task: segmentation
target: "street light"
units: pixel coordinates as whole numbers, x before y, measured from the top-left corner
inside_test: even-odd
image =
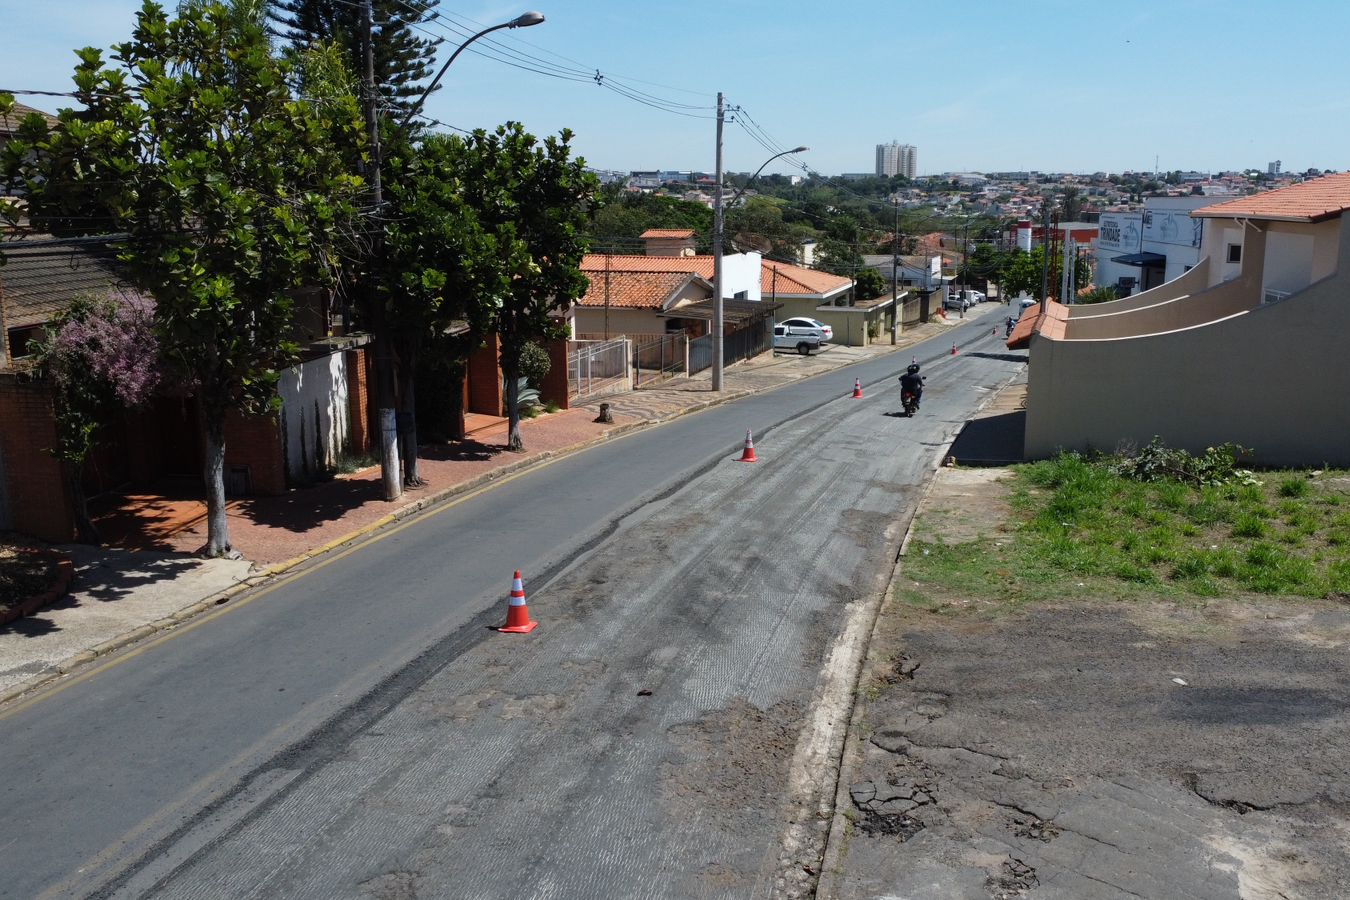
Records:
[[[724,209],[722,197],[723,185],[720,109],[717,153],[716,190],[714,209],[713,250],[714,262],[714,298],[712,328],[712,355],[711,390],[722,391],[724,361],[723,356],[724,337],[723,278]],[[733,196],[730,203],[734,205],[768,164],[781,157],[808,151],[810,147],[800,146],[776,154],[768,158]]]
[[[536,25],[545,21],[544,15],[536,11],[524,13],[512,20],[489,27],[471,36],[457,47],[447,62],[443,65],[429,85],[399,123],[399,129],[405,128],[409,121],[421,111],[424,102],[437,85],[450,66],[465,48],[478,39],[492,32],[502,29],[512,29]]]

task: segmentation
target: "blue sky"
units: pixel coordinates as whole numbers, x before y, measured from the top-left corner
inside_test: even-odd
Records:
[[[443,61],[465,34],[537,8],[548,20],[534,28],[497,32],[460,55],[426,112],[460,128],[488,127],[514,118],[539,135],[571,127],[578,152],[597,168],[713,170],[715,135],[712,113],[717,90],[744,112],[726,128],[725,163],[730,171],[753,170],[775,150],[807,144],[806,164],[825,174],[872,171],[875,144],[894,139],[917,146],[920,173],[1028,169],[1089,172],[1178,168],[1207,170],[1258,167],[1279,158],[1287,169],[1350,168],[1350,60],[1342,46],[1350,25],[1350,5],[1341,0],[1298,0],[1281,4],[1251,0],[1021,0],[987,0],[807,2],[803,0],[688,0],[670,5],[617,0],[524,0],[520,3],[442,1]],[[4,0],[9,36],[0,66],[0,88],[68,90],[75,46],[106,46],[127,37],[139,0]],[[58,98],[21,98],[34,105],[54,110]],[[539,74],[501,62],[502,57],[555,74]],[[600,87],[590,76],[598,69],[616,90]],[[660,110],[619,94],[619,90],[658,103]],[[765,171],[794,171],[778,162]]]

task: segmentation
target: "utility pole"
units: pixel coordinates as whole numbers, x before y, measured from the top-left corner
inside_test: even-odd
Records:
[[[893,201],[895,212],[893,238],[893,256],[892,279],[893,289],[892,308],[891,344],[895,345],[898,341],[898,332],[900,324],[900,311],[898,307],[899,254],[900,248],[899,221],[899,197],[894,197]]]
[[[606,256],[605,283],[604,318],[604,339],[608,342],[610,335],[610,325],[611,271],[613,247],[612,244],[607,247]]]
[[[724,210],[723,205],[723,139],[725,110],[723,94],[718,91],[717,100],[716,126],[714,222],[713,241],[714,269],[714,295],[713,302],[711,391],[720,392],[723,386],[723,292],[724,288],[722,251],[723,247]]]
[[[381,462],[383,493],[386,501],[398,500],[402,492],[401,462],[398,450],[398,433],[395,407],[393,362],[391,341],[382,304],[375,287],[373,275],[369,266],[366,273],[366,293],[375,334],[376,373],[381,449]],[[370,258],[372,262],[381,257],[383,227],[382,220],[383,206],[379,123],[377,105],[378,101],[374,73],[374,54],[372,32],[373,13],[371,0],[363,0],[364,85],[366,121],[371,150],[370,176],[375,217]]]
[[[1040,313],[1045,314],[1049,284],[1049,259],[1050,249],[1049,242],[1051,218],[1050,202],[1048,198],[1043,198],[1042,218],[1043,224],[1043,239],[1042,243],[1043,259],[1043,266],[1040,305]]]

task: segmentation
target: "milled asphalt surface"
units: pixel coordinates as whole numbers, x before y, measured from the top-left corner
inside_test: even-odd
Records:
[[[380,498],[379,467],[276,497],[251,498],[231,506],[229,513],[231,542],[247,561],[195,557],[206,536],[200,524],[161,541],[162,549],[138,552],[73,545],[61,548],[72,556],[77,571],[68,596],[30,616],[0,628],[0,703],[87,663],[96,656],[184,620],[242,590],[265,582],[277,568],[287,569],[342,542],[385,526],[389,521],[535,465],[623,433],[898,350],[949,331],[949,326],[931,323],[906,330],[897,349],[883,343],[865,348],[834,346],[805,358],[794,354],[766,354],[728,368],[722,393],[710,393],[708,373],[668,380],[641,390],[593,398],[568,411],[522,422],[526,453],[503,453],[504,427],[476,434],[469,442],[449,448],[428,448],[420,468],[427,484],[388,504]],[[614,425],[594,423],[601,401],[613,406]]]
[[[0,887],[3,896],[82,896],[94,889],[190,896],[450,896],[467,883],[475,896],[632,896],[635,884],[667,896],[744,895],[810,888],[784,876],[797,861],[777,859],[783,798],[824,657],[850,611],[888,568],[898,536],[893,525],[960,420],[1018,365],[1010,360],[947,355],[945,346],[919,354],[934,376],[919,419],[886,416],[903,358],[892,356],[853,366],[870,399],[844,400],[837,375],[804,381],[625,437],[523,475],[381,536],[62,684],[57,693],[0,715],[0,747],[13,764],[0,794],[11,817],[32,826],[12,835]],[[524,569],[540,629],[525,639],[493,634],[510,571]],[[762,464],[733,464],[745,428],[754,428]],[[949,339],[984,341],[986,324]]]

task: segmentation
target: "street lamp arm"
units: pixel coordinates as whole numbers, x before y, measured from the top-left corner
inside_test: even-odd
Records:
[[[435,90],[445,73],[461,52],[472,43],[482,37],[497,30],[531,26],[542,23],[545,19],[541,12],[527,12],[510,21],[492,26],[472,35],[455,49],[451,56],[438,72],[432,81],[399,123],[398,128],[403,129],[421,111],[424,103],[431,93]]]
[[[804,146],[803,146],[781,152],[767,159],[734,195],[727,206],[734,207],[735,204],[749,188],[768,164],[779,158],[789,155],[808,151],[811,148]]]

